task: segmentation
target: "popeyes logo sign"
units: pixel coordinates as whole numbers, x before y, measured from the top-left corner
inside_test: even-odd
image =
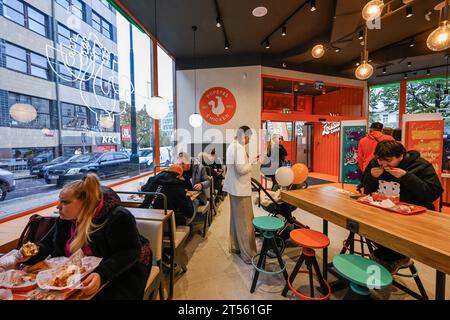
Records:
[[[234,115],[236,111],[236,101],[234,95],[228,89],[221,87],[213,87],[204,92],[200,100],[200,112],[204,120],[211,124],[216,125],[221,125],[226,123],[231,120]]]

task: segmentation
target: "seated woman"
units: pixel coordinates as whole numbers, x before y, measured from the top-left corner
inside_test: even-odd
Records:
[[[144,294],[147,279],[151,268],[152,256],[148,240],[139,234],[134,217],[128,210],[120,206],[120,199],[112,189],[105,187],[101,187],[98,178],[93,174],[88,174],[84,179],[74,181],[64,186],[59,196],[60,201],[57,207],[60,215],[55,224],[44,238],[37,243],[39,250],[37,255],[28,260],[25,264],[34,264],[48,257],[69,256],[82,248],[84,255],[100,257],[102,260],[99,265],[82,283],[82,289],[86,295],[97,292],[101,286],[105,285],[94,299],[108,300],[115,299],[142,299]]]
[[[187,195],[186,193],[185,182],[183,176],[183,170],[181,166],[177,165],[171,165],[170,167],[154,176],[150,178],[141,190],[144,192],[159,192],[165,194],[167,197],[167,209],[173,210],[175,213],[175,220],[177,225],[185,225],[189,224],[194,215],[194,210],[193,203]],[[164,205],[162,197],[146,195],[143,204],[139,207],[143,208],[147,208],[151,207],[157,209],[163,209]]]

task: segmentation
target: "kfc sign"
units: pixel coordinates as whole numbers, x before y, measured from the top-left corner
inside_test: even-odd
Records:
[[[125,125],[121,127],[122,138],[121,136],[122,141],[131,141],[131,126],[129,125]]]

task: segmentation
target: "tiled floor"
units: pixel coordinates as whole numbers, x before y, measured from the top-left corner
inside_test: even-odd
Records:
[[[189,257],[188,270],[185,274],[179,275],[176,278],[174,299],[300,299],[290,292],[287,298],[280,296],[283,288],[283,280],[281,275],[271,276],[261,274],[258,283],[255,293],[251,294],[250,289],[253,273],[253,266],[245,264],[237,255],[228,252],[229,240],[229,200],[226,198],[208,231],[206,238],[202,238],[200,232],[201,226],[197,224],[191,237],[186,244]],[[329,249],[329,259],[340,252],[342,241],[349,235],[347,231],[337,226],[329,224],[329,235],[331,243]],[[420,276],[430,298],[434,298],[435,278],[435,270],[416,261]],[[392,286],[390,288],[376,291],[372,291],[371,295],[377,299],[392,299],[405,300],[414,298]],[[297,219],[311,228],[318,231],[322,230],[322,220],[297,208],[294,214]],[[289,246],[284,252],[283,257],[287,265],[288,274],[292,271],[301,249]],[[308,293],[307,276],[303,273],[296,282],[298,286]],[[417,290],[413,279],[396,277],[397,280],[412,289]],[[330,299],[342,299],[345,289],[332,294]],[[254,212],[255,216],[268,214],[261,208],[254,206]],[[320,267],[322,265],[322,252],[318,250],[317,255]],[[448,300],[450,295],[450,284],[447,280],[446,291]],[[334,280],[333,276],[329,274],[329,280]]]

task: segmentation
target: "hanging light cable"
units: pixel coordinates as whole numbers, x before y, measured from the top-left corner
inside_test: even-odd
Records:
[[[372,65],[368,62],[367,38],[367,28],[366,26],[365,32],[364,47],[364,51],[362,55],[362,62],[358,67],[355,72],[355,76],[360,80],[366,80],[372,76],[374,70]]]
[[[444,6],[445,14],[444,12],[445,19],[441,22],[442,12],[442,7],[440,11],[439,27],[430,34],[427,39],[427,45],[430,50],[435,51],[442,51],[450,48],[450,26],[448,23],[449,15],[448,17],[449,12],[448,7],[449,1],[445,0],[445,4]]]
[[[158,95],[159,96],[154,96],[151,98],[146,106],[146,111],[148,115],[152,118],[156,120],[159,120],[165,118],[169,112],[169,108],[168,104],[165,99]],[[158,0],[154,0],[155,23],[154,27],[156,40],[158,40],[157,33],[157,6],[156,1]]]
[[[197,30],[197,26],[192,26],[193,33],[193,37],[194,67],[194,113],[190,115],[189,119],[189,123],[193,128],[200,127],[202,124],[203,120],[201,116],[197,111],[197,99],[196,94],[197,90],[196,85],[196,37],[195,35]]]

